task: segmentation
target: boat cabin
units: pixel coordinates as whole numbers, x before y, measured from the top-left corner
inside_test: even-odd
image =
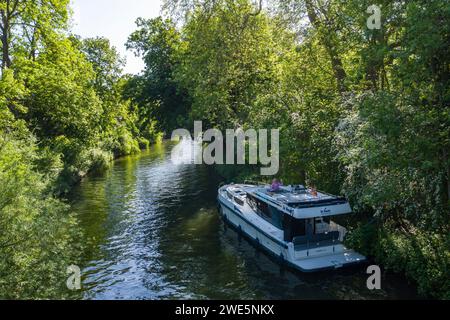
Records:
[[[253,211],[265,220],[284,232],[284,241],[289,242],[293,242],[294,246],[299,249],[303,246],[311,247],[312,245],[321,246],[330,245],[343,240],[346,230],[332,221],[333,216],[351,213],[351,209],[346,198],[338,197],[322,192],[313,192],[301,185],[282,187],[275,192],[270,191],[270,188],[264,187],[245,186],[228,188],[228,197],[240,206],[248,204]]]

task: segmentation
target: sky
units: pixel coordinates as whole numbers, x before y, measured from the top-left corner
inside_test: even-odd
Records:
[[[109,39],[112,45],[116,47],[120,54],[127,59],[127,63],[124,69],[125,73],[137,74],[143,69],[144,65],[141,58],[135,57],[133,53],[126,50],[125,45],[128,37],[136,28],[135,22],[138,17],[149,18],[156,17],[160,15],[161,0],[71,0],[72,8],[74,12],[73,23],[73,32],[78,35],[84,38],[101,36]]]

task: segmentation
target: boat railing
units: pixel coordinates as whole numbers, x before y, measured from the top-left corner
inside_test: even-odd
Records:
[[[347,233],[347,229],[338,224],[333,221],[330,221],[329,227],[329,231],[336,232],[340,233],[339,234],[339,241],[343,241]]]
[[[250,180],[246,180],[245,179],[244,184],[249,185],[259,185],[261,186],[266,185],[269,183],[261,181]]]
[[[334,251],[334,246],[341,244],[343,242],[339,239],[341,238],[339,231],[331,231],[323,234],[319,234],[304,236],[298,236],[293,239],[294,249],[297,251],[301,251],[308,250],[308,254],[310,249],[316,249],[322,247],[333,246]]]

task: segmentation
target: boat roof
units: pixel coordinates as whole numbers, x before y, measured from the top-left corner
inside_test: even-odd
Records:
[[[245,196],[247,193],[255,196],[267,202],[277,205],[290,214],[297,218],[305,218],[346,214],[351,213],[351,209],[347,199],[329,194],[321,191],[317,191],[317,195],[313,195],[310,188],[308,189],[301,185],[293,186],[283,186],[275,192],[272,192],[269,185],[230,185],[227,189],[239,197]]]
[[[314,202],[320,200],[333,199],[337,198],[335,197],[321,192],[317,192],[317,196],[314,196],[309,192],[305,189],[297,191],[294,191],[288,187],[281,187],[279,191],[273,192],[268,188],[258,188],[255,193],[262,195],[268,196],[275,200],[286,204],[293,205],[300,203],[310,202]]]

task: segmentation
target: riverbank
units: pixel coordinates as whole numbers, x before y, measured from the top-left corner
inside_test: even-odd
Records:
[[[105,173],[113,164],[118,159],[132,155],[136,155],[149,149],[152,144],[162,143],[163,139],[164,139],[162,133],[158,133],[153,136],[151,140],[148,140],[144,138],[135,139],[128,142],[128,144],[116,149],[112,151],[96,150],[94,155],[91,160],[87,160],[83,171],[75,170],[74,172],[62,173],[55,183],[56,196],[63,199],[77,185],[85,178],[90,175],[96,175]]]
[[[448,272],[450,266],[449,261],[450,256],[449,249],[449,236],[434,234],[417,230],[402,230],[388,221],[381,221],[377,219],[371,222],[359,225],[349,233],[347,241],[349,245],[355,248],[364,254],[372,258],[387,270],[404,274],[407,279],[417,285],[419,294],[427,298],[450,299],[450,282]]]

